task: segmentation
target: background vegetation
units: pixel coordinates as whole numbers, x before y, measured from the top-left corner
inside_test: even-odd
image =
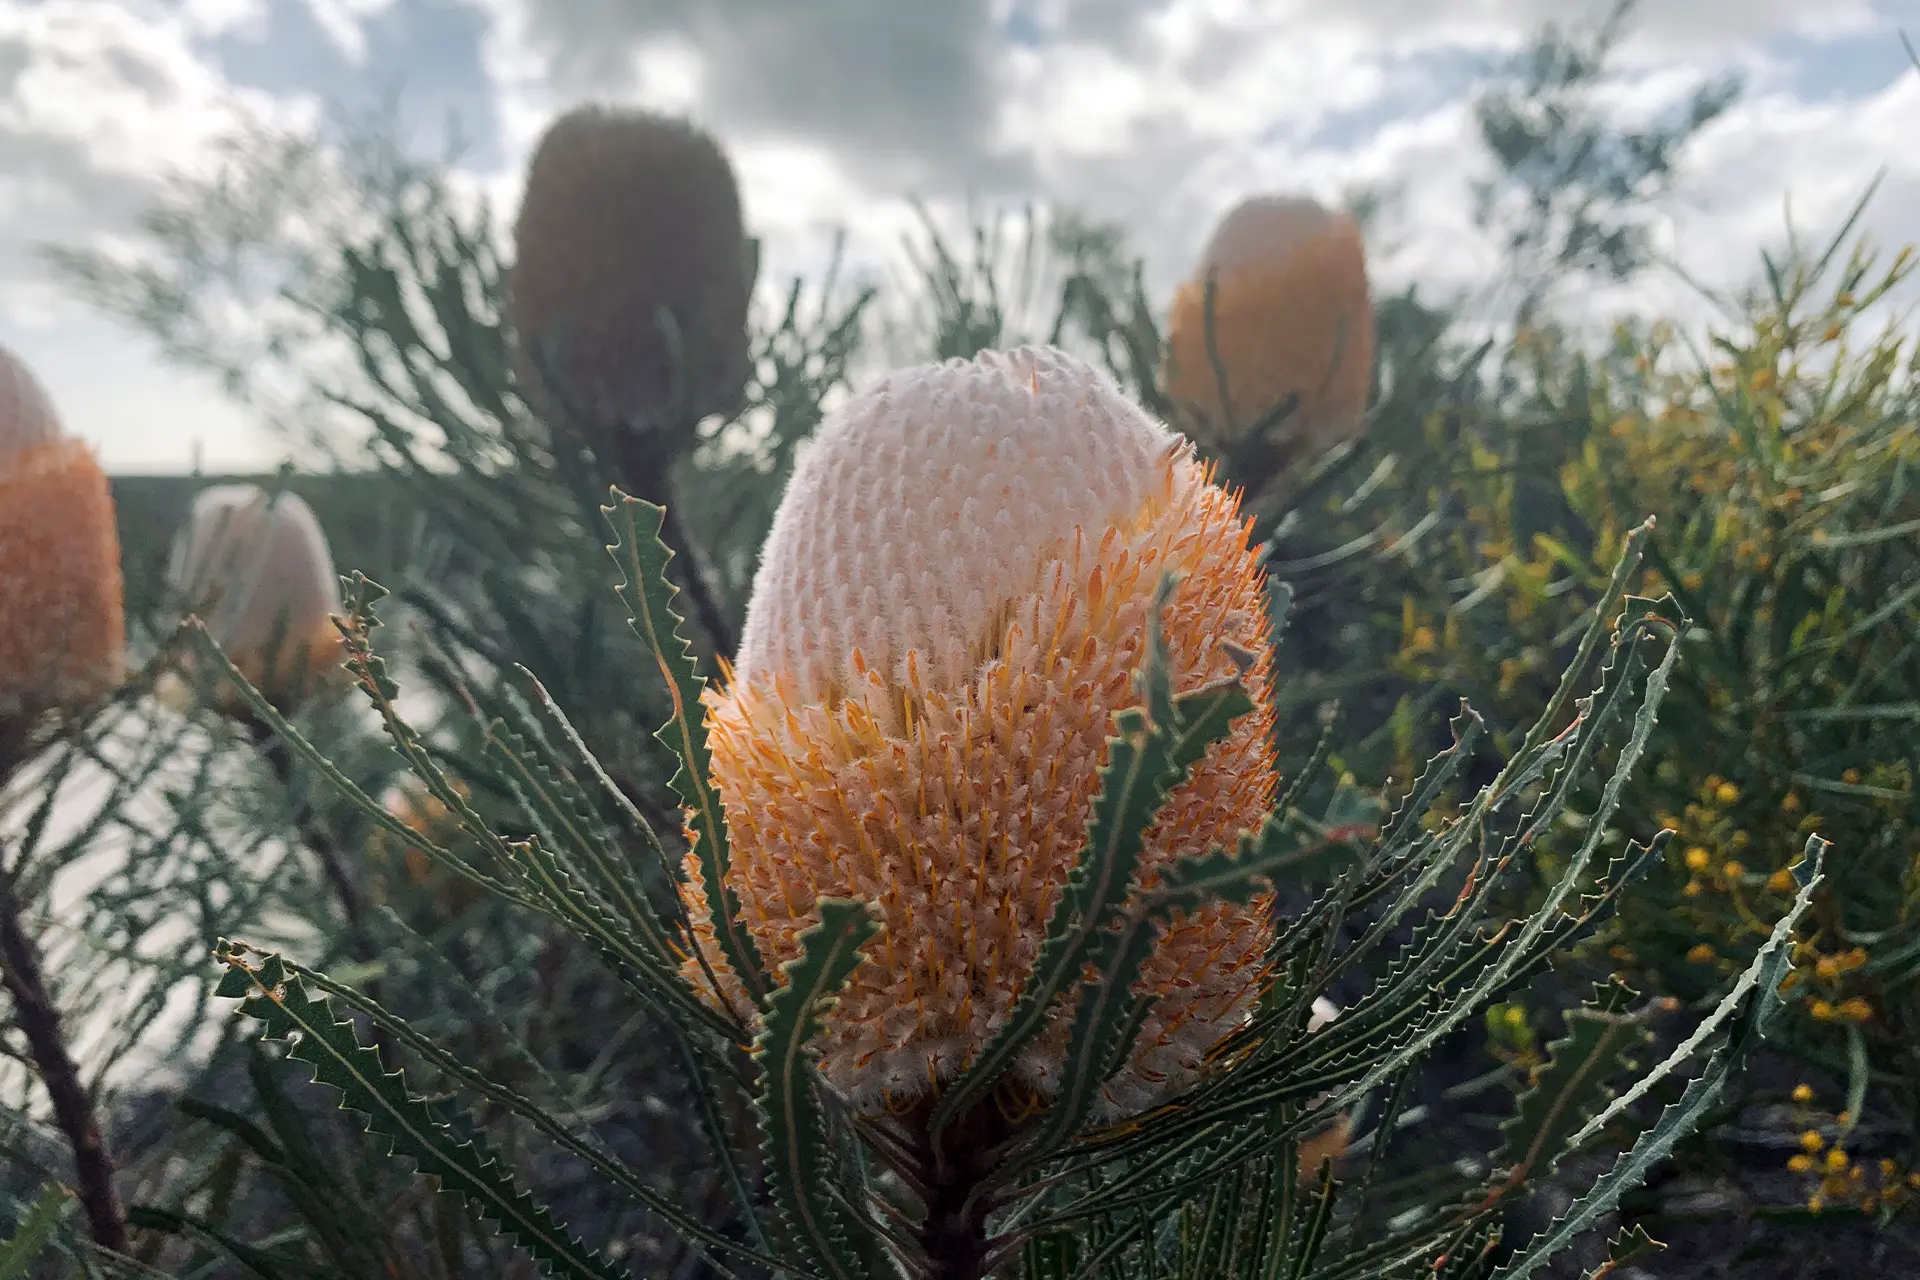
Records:
[[[1556,318],[1566,291],[1653,268],[1646,213],[1737,85],[1713,85],[1676,117],[1623,133],[1593,105],[1626,9],[1598,31],[1548,33],[1487,88],[1478,114],[1497,172],[1480,203],[1511,264],[1487,299],[1378,296],[1374,408],[1364,436],[1282,479],[1231,456],[1290,592],[1277,703],[1297,832],[1298,911],[1363,867],[1388,904],[1324,916],[1330,995],[1352,1004],[1422,941],[1415,906],[1459,895],[1457,878],[1401,903],[1383,820],[1430,758],[1457,747],[1458,778],[1429,797],[1427,839],[1571,719],[1562,673],[1594,686],[1582,637],[1620,615],[1614,571],[1652,515],[1635,592],[1683,622],[1657,728],[1631,772],[1631,715],[1595,744],[1594,767],[1553,781],[1567,809],[1484,898],[1486,917],[1526,920],[1573,878],[1610,906],[1635,856],[1650,863],[1609,920],[1594,912],[1527,986],[1509,985],[1359,1108],[1330,1250],[1283,1253],[1297,1274],[1359,1274],[1363,1223],[1411,1233],[1512,1164],[1513,1120],[1560,1096],[1610,1120],[1493,1209],[1489,1265],[1513,1265],[1571,1204],[1585,1243],[1538,1273],[1819,1275],[1818,1267],[1920,1268],[1920,837],[1912,751],[1920,728],[1920,413],[1912,318],[1894,308],[1913,250],[1838,236],[1770,256],[1705,336],[1641,316],[1596,339]],[[444,1059],[359,1025],[437,1106],[469,1070],[499,1089],[475,1104],[501,1170],[632,1275],[712,1275],[712,1251],[669,1230],[646,1196],[672,1196],[723,1241],[753,1241],[762,1172],[700,1154],[743,1123],[631,986],[608,976],[593,940],[483,892],[420,850],[432,843],[488,875],[501,869],[486,832],[532,833],[514,753],[606,767],[590,809],[611,830],[632,812],[677,839],[666,689],[608,585],[605,472],[571,454],[521,403],[510,368],[493,213],[456,196],[443,174],[370,138],[346,158],[257,139],[215,183],[188,189],[148,227],[164,256],[140,268],[67,252],[75,287],[325,444],[332,466],[274,479],[313,502],[339,564],[393,588],[376,642],[401,680],[418,756],[351,691],[293,708],[285,733],[262,733],[260,714],[171,711],[143,694],[175,654],[160,558],[202,477],[115,481],[135,641],[156,660],[119,703],[16,779],[8,864],[105,1125],[138,1265],[106,1258],[53,1182],[70,1179],[66,1143],[15,1027],[6,1040],[4,1220],[20,1274],[526,1276],[541,1265],[471,1201],[441,1194],[383,1152],[259,1023],[212,996],[216,940],[239,935],[368,994]],[[1051,339],[1105,363],[1128,392],[1156,410],[1161,325],[1121,236],[1057,210],[951,233],[930,222],[912,246],[920,278],[883,291],[837,276],[796,283],[754,319],[748,405],[678,462],[673,481],[688,637],[704,663],[738,630],[754,560],[796,449],[837,396],[881,365]],[[1167,1201],[1140,1274],[1222,1275],[1217,1259],[1267,1247],[1218,1224],[1273,1211],[1271,1167],[1248,1167],[1209,1198]],[[1787,1001],[1751,1059],[1727,995],[1764,970],[1812,835],[1833,846],[1782,960]],[[1713,1040],[1629,1108],[1610,1092],[1560,1093],[1570,1063],[1606,1062],[1618,1087],[1703,1028]],[[262,262],[276,306],[259,346],[237,346],[212,318],[224,297],[258,291]],[[1021,1258],[1026,1275],[1071,1275],[1113,1222],[1040,1240]],[[313,242],[289,247],[278,215],[324,174],[338,179]],[[1597,1175],[1653,1134],[1664,1157],[1611,1200],[1591,1195]],[[1699,1102],[1688,1080],[1720,1081],[1684,1136],[1664,1143],[1662,1107]],[[538,717],[522,665],[570,718],[578,744]],[[1485,736],[1457,745],[1460,698],[1485,720]],[[38,800],[58,792],[77,821],[40,823]],[[390,805],[392,822],[341,795],[341,780]],[[529,1115],[552,1118],[590,1149],[557,1144]],[[610,1186],[603,1161],[638,1171],[640,1188]],[[504,750],[496,720],[527,740]]]

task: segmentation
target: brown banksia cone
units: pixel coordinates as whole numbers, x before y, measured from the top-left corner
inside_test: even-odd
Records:
[[[1300,197],[1263,196],[1245,200],[1222,218],[1205,247],[1191,279],[1179,286],[1171,307],[1162,386],[1188,433],[1211,449],[1234,456],[1257,449],[1259,473],[1231,477],[1255,488],[1362,430],[1374,356],[1374,329],[1362,234],[1351,216]],[[1207,338],[1208,280],[1212,280],[1213,352]],[[1277,421],[1272,416],[1292,399],[1293,408]],[[1259,441],[1249,437],[1264,426]]]
[[[175,542],[168,573],[169,585],[187,612],[196,613],[242,674],[278,708],[287,711],[340,675],[343,642],[331,618],[342,610],[339,584],[323,530],[307,502],[291,492],[272,493],[250,483],[211,486],[197,495],[187,523]],[[215,698],[228,706],[233,692],[223,687]]]
[[[507,315],[516,339],[515,372],[527,400],[550,424],[579,423],[605,448],[612,432],[623,480],[638,489],[658,488],[636,470],[664,467],[693,444],[693,427],[708,414],[738,412],[750,369],[747,317],[753,272],[736,180],[728,159],[713,138],[685,120],[591,104],[563,115],[551,125],[533,154],[515,232],[516,258],[509,278]]]
[[[0,738],[12,739],[42,713],[71,707],[112,690],[124,676],[125,627],[120,551],[110,484],[87,444],[57,436],[0,454]],[[28,437],[11,423],[2,423],[0,441]]]

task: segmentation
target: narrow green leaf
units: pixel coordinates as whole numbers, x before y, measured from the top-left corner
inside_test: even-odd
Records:
[[[405,847],[418,848],[437,864],[507,900],[527,906],[535,905],[512,887],[469,866],[465,861],[411,828],[349,778],[283,717],[235,666],[199,620],[192,617],[181,625],[181,633],[200,656],[216,666],[251,710],[288,748],[290,752],[316,771],[362,815]]]
[[[1607,1261],[1587,1273],[1582,1280],[1599,1280],[1615,1274],[1626,1265],[1643,1260],[1665,1247],[1649,1235],[1644,1226],[1636,1224],[1617,1233],[1610,1241]]]
[[[584,1280],[624,1280],[624,1275],[554,1222],[548,1210],[516,1185],[475,1133],[455,1135],[428,1102],[407,1092],[402,1074],[385,1072],[375,1049],[360,1044],[351,1021],[336,1018],[324,999],[314,1000],[278,956],[222,940],[215,955],[228,968],[215,994],[241,1000],[241,1011],[263,1023],[266,1036],[287,1043],[289,1054],[313,1067],[316,1079],[341,1091],[344,1106],[366,1117],[373,1132],[389,1140],[392,1149],[414,1161],[421,1172],[458,1193],[520,1245],[549,1274]]]
[[[1674,1103],[1664,1109],[1659,1118],[1577,1202],[1495,1272],[1491,1280],[1525,1280],[1614,1207],[1628,1190],[1642,1184],[1649,1173],[1710,1111],[1756,1040],[1763,1038],[1777,1010],[1785,1004],[1778,991],[1791,962],[1790,935],[1809,907],[1827,843],[1814,837],[1796,870],[1799,888],[1794,904],[1777,922],[1769,938],[1733,990],[1722,1000],[1717,1016],[1744,1002],[1747,1014]]]
[[[833,1177],[827,1122],[814,1090],[812,1065],[805,1055],[806,1044],[821,1030],[825,1013],[864,957],[862,949],[883,927],[866,903],[824,897],[817,902],[822,920],[801,935],[802,953],[781,967],[784,983],[769,997],[764,1025],[752,1048],[761,1083],[755,1103],[768,1160],[768,1187],[785,1227],[811,1268],[840,1280],[864,1280],[866,1269],[861,1256],[872,1252],[871,1241],[851,1239],[857,1227],[825,1189]]]
[[[1634,993],[1616,978],[1598,990],[1593,1000],[1567,1013],[1566,1036],[1547,1045],[1547,1059],[1528,1090],[1519,1096],[1514,1115],[1501,1125],[1502,1145],[1493,1157],[1494,1166],[1515,1182],[1550,1169],[1555,1161],[1576,1149],[1573,1136],[1589,1132],[1581,1127],[1612,1101],[1611,1085],[1625,1066],[1625,1055],[1651,1040],[1642,1015],[1628,1011]]]
[[[704,1227],[682,1206],[648,1187],[626,1164],[597,1145],[578,1136],[573,1129],[530,1100],[499,1085],[358,991],[305,967],[282,959],[286,973],[367,1016],[395,1039],[472,1092],[519,1116],[548,1138],[581,1159],[648,1208],[684,1238],[717,1254],[730,1254],[762,1266],[780,1267],[780,1260],[764,1252],[747,1249]],[[743,1202],[741,1211],[751,1219],[752,1206]],[[725,1136],[715,1132],[716,1141]]]
[[[628,608],[632,628],[652,653],[673,706],[671,718],[655,735],[673,751],[679,765],[670,783],[690,813],[694,848],[722,955],[756,1001],[766,1000],[767,987],[757,947],[742,922],[740,901],[728,882],[729,855],[728,834],[721,802],[711,783],[712,763],[701,696],[706,680],[698,674],[688,641],[678,633],[681,620],[671,606],[678,589],[665,574],[673,553],[660,539],[666,510],[613,489],[613,505],[601,508],[616,538],[608,549],[622,575],[619,591]]]

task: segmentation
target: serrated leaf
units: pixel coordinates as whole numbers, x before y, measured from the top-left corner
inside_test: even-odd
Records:
[[[1761,1039],[1784,1001],[1778,991],[1792,960],[1789,940],[1796,925],[1809,907],[1827,842],[1811,839],[1799,874],[1804,874],[1795,901],[1778,923],[1740,980],[1715,1011],[1722,1016],[1744,1002],[1746,1014],[1683,1092],[1593,1186],[1544,1231],[1494,1272],[1493,1280],[1525,1280],[1618,1204],[1627,1190],[1641,1184],[1649,1173],[1710,1111],[1756,1040]]]
[[[687,1240],[713,1254],[729,1254],[763,1266],[779,1267],[781,1260],[734,1243],[701,1225],[683,1206],[648,1187],[619,1159],[582,1137],[532,1101],[501,1086],[362,994],[324,975],[281,958],[286,973],[363,1014],[387,1031],[398,1044],[416,1053],[461,1086],[527,1121],[530,1125],[635,1198]],[[696,1076],[696,1091],[701,1087],[696,1060],[682,1059]],[[741,1212],[751,1218],[753,1206],[741,1195]],[[716,1128],[713,1136],[717,1142],[724,1137]],[[712,1099],[702,1097],[703,1110]]]
[[[1582,1280],[1602,1280],[1617,1273],[1621,1267],[1641,1260],[1664,1248],[1664,1244],[1653,1239],[1642,1225],[1635,1224],[1614,1236],[1609,1243],[1608,1260],[1585,1274]]]
[[[821,921],[800,934],[801,953],[781,967],[784,982],[768,999],[764,1024],[752,1048],[760,1079],[756,1107],[767,1157],[769,1192],[795,1246],[815,1270],[840,1280],[862,1280],[867,1271],[861,1255],[873,1252],[862,1231],[826,1189],[834,1176],[826,1120],[814,1091],[813,1069],[804,1048],[820,1032],[825,1014],[863,957],[862,949],[883,927],[866,903],[823,897],[818,903]]]
[[[181,625],[180,633],[202,658],[215,664],[252,713],[286,745],[290,753],[317,771],[355,810],[403,847],[417,848],[438,865],[507,900],[529,906],[534,905],[510,886],[472,868],[462,859],[411,828],[361,788],[322,753],[283,716],[237,668],[198,619],[189,619]]]
[[[766,1000],[767,988],[758,948],[742,922],[739,898],[728,883],[729,855],[728,834],[721,802],[711,783],[712,763],[702,700],[706,680],[698,674],[689,642],[678,632],[681,621],[671,604],[678,589],[665,574],[673,553],[660,538],[666,510],[613,489],[613,505],[601,508],[616,538],[608,549],[622,576],[619,591],[628,606],[630,625],[652,653],[673,705],[672,715],[655,736],[672,750],[679,766],[669,783],[689,812],[694,850],[722,954],[737,977],[758,1002]]]
[[[1516,1182],[1548,1169],[1577,1145],[1568,1141],[1612,1100],[1611,1083],[1625,1067],[1625,1055],[1650,1041],[1643,1017],[1628,1011],[1634,993],[1616,978],[1598,990],[1595,999],[1566,1013],[1566,1036],[1548,1045],[1546,1061],[1527,1091],[1518,1098],[1514,1115],[1501,1125],[1502,1144],[1493,1157],[1494,1166]]]
[[[241,1011],[263,1023],[265,1036],[286,1043],[291,1056],[314,1067],[315,1079],[341,1092],[343,1107],[365,1116],[372,1132],[388,1139],[392,1149],[414,1161],[419,1171],[466,1198],[473,1208],[521,1246],[546,1274],[585,1280],[625,1280],[625,1276],[555,1222],[548,1210],[514,1182],[474,1133],[455,1136],[428,1102],[407,1092],[402,1072],[386,1073],[374,1048],[359,1044],[352,1021],[336,1018],[325,1000],[310,998],[301,980],[276,956],[222,941],[215,955],[228,968],[215,994],[242,1000]]]
[[[1087,964],[1107,970],[1122,944],[1113,926],[1120,919],[1149,827],[1172,791],[1240,715],[1254,708],[1250,697],[1238,682],[1222,682],[1176,697],[1171,694],[1168,654],[1161,617],[1173,581],[1163,578],[1149,616],[1147,654],[1138,678],[1145,705],[1120,711],[1092,808],[1087,840],[1050,917],[1045,942],[1006,1020],[936,1106],[929,1127],[936,1137],[965,1110],[983,1099],[1025,1046],[1044,1028],[1056,1000],[1075,988]],[[1082,1061],[1096,1067],[1105,1059],[1092,1049]]]

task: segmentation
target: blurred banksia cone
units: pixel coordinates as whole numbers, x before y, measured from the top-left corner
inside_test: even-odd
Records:
[[[46,390],[25,363],[4,346],[0,346],[0,458],[33,446],[48,444],[62,436],[62,427],[57,413]]]
[[[12,738],[42,712],[75,705],[112,689],[123,678],[125,629],[119,544],[110,485],[90,448],[80,441],[42,434],[44,419],[0,419],[0,738]],[[19,399],[8,406],[52,414],[42,392],[36,405]]]
[[[1231,477],[1253,488],[1362,430],[1374,355],[1374,329],[1362,234],[1352,217],[1304,198],[1269,196],[1246,199],[1222,218],[1205,247],[1192,277],[1178,288],[1169,315],[1169,348],[1162,373],[1163,391],[1178,408],[1187,433],[1216,451],[1237,455],[1250,445],[1266,455],[1256,474]],[[1212,309],[1218,374],[1208,348],[1206,315],[1208,279],[1214,282]],[[1248,436],[1292,397],[1298,397],[1291,412],[1270,424],[1259,442]],[[1224,373],[1227,395],[1221,397],[1220,373]]]
[[[367,838],[367,852],[382,863],[392,863],[394,844],[402,844],[398,861],[408,880],[416,886],[431,887],[447,915],[457,915],[481,897],[476,886],[435,866],[427,853],[419,847],[395,840],[384,828],[375,828]],[[410,774],[388,794],[384,808],[411,830],[439,847],[451,846],[463,838],[459,815],[438,797],[430,793],[423,782]],[[452,786],[463,799],[471,801],[471,790],[457,779]]]
[[[338,581],[324,534],[308,503],[290,491],[272,494],[253,484],[212,485],[196,496],[187,525],[176,540],[167,576],[185,611],[196,613],[239,670],[278,708],[288,711],[339,671],[342,641],[330,618],[342,610]]]
[[[595,433],[620,433],[613,443],[624,482],[652,498],[661,491],[648,481],[693,443],[693,427],[708,414],[738,412],[749,372],[747,312],[753,280],[738,190],[730,163],[714,139],[685,120],[591,104],[567,113],[552,123],[533,154],[515,232],[516,258],[509,277],[507,312],[516,337],[516,376],[532,407],[556,425],[571,420]],[[662,331],[661,312],[671,316],[672,330]]]

